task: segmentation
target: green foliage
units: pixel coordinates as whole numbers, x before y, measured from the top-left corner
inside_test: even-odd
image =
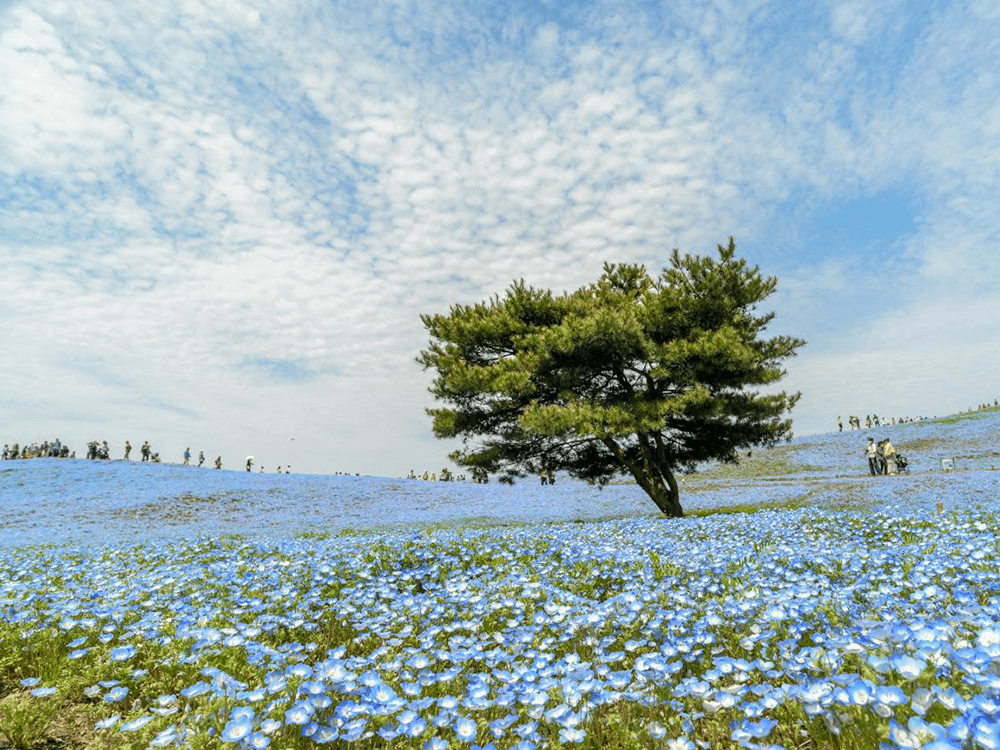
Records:
[[[17,749],[30,748],[45,736],[48,729],[60,707],[60,702],[55,696],[41,699],[33,698],[26,693],[10,697],[0,702],[0,736],[4,737],[11,747]]]
[[[501,473],[501,482],[544,470],[564,472],[601,485],[620,475],[631,475],[666,515],[682,516],[675,473],[707,460],[736,463],[739,448],[773,445],[791,436],[791,421],[782,417],[798,400],[798,394],[759,392],[783,377],[782,362],[805,343],[789,336],[761,337],[774,313],[757,314],[756,307],[774,291],[778,282],[736,256],[732,238],[727,247],[718,246],[718,259],[672,253],[660,277],[652,278],[641,264],[607,264],[597,282],[561,296],[516,282],[503,295],[472,306],[454,305],[448,314],[421,316],[432,339],[417,361],[438,373],[430,392],[447,406],[429,409],[436,437],[463,439],[463,447],[450,457],[463,466]]]

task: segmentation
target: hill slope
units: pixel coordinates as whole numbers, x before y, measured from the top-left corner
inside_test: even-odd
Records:
[[[655,506],[634,484],[613,485],[603,490],[567,480],[547,488],[530,479],[513,487],[366,477],[258,474],[138,462],[36,459],[0,463],[0,544],[93,543],[211,534],[279,535],[336,532],[352,528],[407,527],[434,524],[485,524],[591,520],[616,516],[656,516]],[[755,451],[735,466],[710,466],[683,478],[681,497],[685,510],[694,515],[727,510],[913,505],[993,503],[998,497],[1000,410],[994,409],[929,421],[801,438],[770,450]],[[911,461],[911,476],[869,477],[863,452],[868,435],[890,438]],[[957,471],[943,472],[940,466],[941,458],[955,458]]]

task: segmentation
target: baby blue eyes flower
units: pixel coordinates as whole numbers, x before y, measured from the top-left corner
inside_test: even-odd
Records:
[[[667,750],[695,750],[696,746],[692,741],[685,737],[680,737],[669,740],[667,744]]]
[[[158,748],[161,747],[168,747],[179,743],[183,741],[184,732],[178,729],[176,725],[171,725],[158,733],[150,742],[150,747]]]
[[[905,693],[897,686],[878,686],[875,690],[874,698],[879,703],[885,706],[893,706],[905,704],[907,700]]]
[[[647,732],[652,739],[657,740],[663,739],[666,733],[666,729],[664,725],[656,721],[651,721],[647,726]]]
[[[272,734],[281,728],[282,724],[280,721],[272,718],[268,718],[261,722],[260,730],[263,734],[268,735]]]
[[[299,725],[304,725],[308,723],[312,715],[313,711],[312,707],[308,703],[302,702],[298,702],[285,712],[285,719],[288,724]]]
[[[251,732],[253,727],[252,720],[241,716],[241,717],[230,720],[225,726],[221,735],[222,740],[229,742],[237,742],[248,736]]]
[[[154,716],[148,714],[121,725],[120,730],[122,732],[130,732],[137,731],[153,720]]]
[[[447,740],[435,737],[433,737],[423,744],[423,750],[444,750],[449,746]]]
[[[269,737],[259,732],[255,732],[248,736],[245,741],[246,745],[254,750],[265,750],[269,745],[271,741]]]
[[[454,731],[459,741],[464,742],[472,742],[476,737],[478,729],[477,723],[472,719],[465,717],[459,717],[455,722],[454,727]]]
[[[119,713],[96,722],[95,726],[95,730],[101,730],[110,728],[117,724],[121,717],[120,717]]]
[[[890,663],[893,669],[905,679],[910,680],[916,679],[927,667],[926,662],[912,657],[905,654],[895,656],[890,659]]]
[[[180,691],[180,695],[186,698],[191,698],[206,694],[211,690],[211,686],[205,682],[198,682]]]
[[[20,680],[20,684],[25,687],[33,687],[41,681],[39,677],[31,677]]]
[[[128,688],[123,686],[117,686],[119,687],[114,687],[103,696],[104,702],[113,703],[119,702],[127,696],[128,692]]]
[[[574,727],[565,727],[560,729],[559,736],[562,743],[577,743],[582,742],[586,735],[585,730]]]
[[[113,661],[120,662],[125,662],[132,658],[137,652],[135,648],[129,645],[113,649],[111,649],[110,656]]]
[[[35,697],[48,697],[52,695],[56,692],[56,688],[52,687],[39,687],[41,688],[36,688],[30,691],[30,694]]]

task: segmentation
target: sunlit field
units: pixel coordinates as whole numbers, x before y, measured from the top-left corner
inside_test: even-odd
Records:
[[[911,476],[869,478],[862,453],[867,431],[822,436],[754,455],[735,469],[708,468],[684,480],[685,520],[663,520],[631,485],[598,490],[575,484],[450,485],[382,479],[251,475],[181,467],[34,461],[0,463],[0,741],[19,748],[303,748],[326,744],[336,747],[460,748],[627,747],[660,748],[1000,748],[1000,555],[996,477],[990,463],[1000,420],[994,412],[882,429],[912,460]],[[963,455],[956,472],[941,472],[938,458]]]

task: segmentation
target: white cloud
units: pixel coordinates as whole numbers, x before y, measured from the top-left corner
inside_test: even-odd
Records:
[[[974,42],[996,21],[985,7],[968,19],[942,9],[910,37],[893,36],[913,8],[840,3],[800,20],[798,5],[730,3],[636,7],[593,3],[561,16],[492,15],[486,8],[463,4],[339,6],[197,2],[22,4],[0,18],[0,186],[12,198],[0,203],[1,312],[10,323],[11,381],[28,390],[33,378],[61,393],[53,402],[31,396],[17,405],[16,425],[25,431],[70,413],[101,431],[142,423],[184,443],[184,429],[197,430],[243,454],[268,441],[274,420],[328,445],[362,470],[393,474],[396,457],[376,457],[388,435],[407,452],[397,471],[438,463],[445,450],[426,440],[426,377],[411,360],[426,340],[417,315],[485,298],[522,276],[534,284],[568,290],[595,278],[604,260],[639,260],[659,269],[671,247],[706,253],[732,234],[767,272],[781,275],[779,325],[809,331],[810,346],[789,372],[808,394],[795,414],[800,425],[818,425],[847,382],[869,390],[907,362],[905,386],[927,395],[942,369],[924,343],[942,335],[946,309],[986,310],[997,293],[997,219],[998,51]],[[806,211],[787,207],[847,199],[902,185],[917,198],[913,234],[893,241],[886,264],[796,243]],[[976,363],[997,340],[995,327],[977,314],[963,318],[968,340],[949,361]],[[927,334],[868,338],[871,314]],[[983,381],[948,377],[965,395]],[[855,345],[868,366],[858,370],[844,352]],[[884,49],[879,70],[869,66],[875,48]],[[775,228],[790,243],[774,247]]]

